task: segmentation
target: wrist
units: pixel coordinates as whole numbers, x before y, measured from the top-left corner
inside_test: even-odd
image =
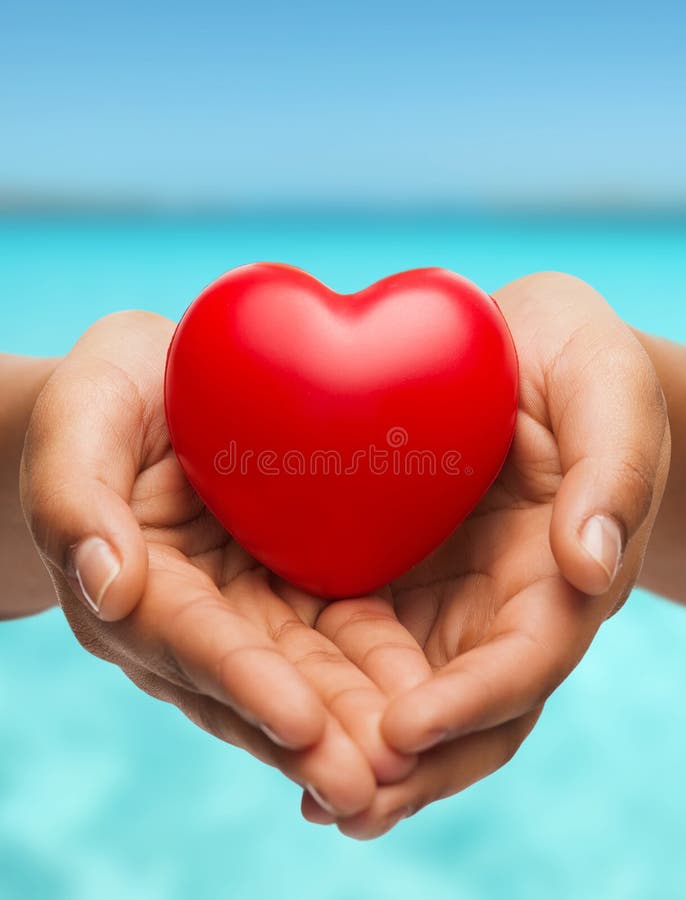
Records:
[[[31,614],[54,604],[54,593],[47,573],[35,548],[21,509],[19,486],[19,470],[27,428],[37,397],[57,365],[58,360],[0,354],[0,481],[0,561],[3,573],[3,584],[0,588],[0,619]]]
[[[3,401],[0,405],[0,465],[3,471],[7,462],[12,463],[11,457],[20,458],[28,424],[36,399],[58,363],[59,359],[0,354],[0,387],[2,391]]]

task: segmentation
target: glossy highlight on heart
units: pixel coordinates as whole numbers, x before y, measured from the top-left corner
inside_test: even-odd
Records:
[[[184,472],[204,503],[241,545],[269,569],[299,587],[328,598],[354,597],[374,590],[405,572],[445,540],[474,508],[498,474],[513,438],[518,398],[518,369],[514,344],[503,317],[493,299],[464,277],[440,268],[418,269],[390,276],[354,294],[339,295],[302,270],[280,264],[259,263],[230,270],[203,291],[182,317],[169,348],[165,381],[165,405],[171,441]]]

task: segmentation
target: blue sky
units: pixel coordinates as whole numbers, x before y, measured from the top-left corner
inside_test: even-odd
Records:
[[[686,4],[674,2],[479,3],[443,2],[249,2],[42,2],[4,3],[0,21],[0,193],[72,196],[79,198],[140,198],[162,203],[461,202],[475,203],[686,202]]]

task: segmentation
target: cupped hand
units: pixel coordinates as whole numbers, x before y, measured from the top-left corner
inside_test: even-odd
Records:
[[[173,322],[148,313],[120,313],[97,322],[56,369],[37,401],[28,432],[22,466],[23,505],[36,542],[53,577],[61,604],[77,639],[91,652],[118,665],[143,691],[175,704],[200,726],[286,772],[334,815],[351,815],[370,806],[377,784],[404,778],[417,762],[413,755],[394,752],[382,739],[379,726],[386,704],[384,678],[375,662],[375,645],[409,646],[409,661],[396,675],[407,688],[431,674],[427,663],[382,597],[353,607],[350,623],[370,674],[363,673],[335,644],[336,633],[324,634],[320,624],[333,621],[324,603],[280,582],[244,552],[204,508],[186,480],[171,449],[163,409],[163,373]],[[351,629],[342,629],[337,638],[348,639]]]
[[[344,833],[361,838],[378,836],[414,810],[466,787],[508,761],[536,722],[546,698],[579,662],[603,621],[622,605],[636,581],[669,468],[669,431],[661,389],[650,362],[635,336],[593,289],[573,277],[551,273],[528,277],[509,285],[495,295],[512,331],[520,361],[520,401],[515,436],[505,467],[479,506],[441,548],[392,587],[392,605],[398,619],[421,647],[434,673],[431,678],[391,699],[381,726],[386,741],[399,752],[421,754],[418,766],[402,782],[379,788],[368,811],[337,821]],[[302,798],[305,818],[324,824],[334,820],[309,797]],[[353,643],[343,648],[350,660],[377,681],[365,657]]]
[[[669,435],[660,388],[650,363],[631,332],[591,288],[568,276],[540,275],[516,282],[495,295],[511,327],[520,358],[521,400],[514,443],[506,467],[476,511],[432,557],[377,596],[326,604],[279,581],[243,552],[200,505],[171,453],[162,407],[162,372],[172,322],[145,314],[122,314],[97,323],[58,369],[37,403],[27,443],[23,477],[25,505],[36,539],[52,571],[66,613],[79,639],[92,651],[119,664],[143,690],[174,703],[202,727],[250,751],[308,787],[302,804],[306,817],[322,823],[336,821],[345,833],[363,838],[382,833],[409,812],[467,786],[507,761],[532,727],[547,696],[578,662],[603,620],[624,601],[636,578],[669,465]],[[74,598],[87,599],[99,618]]]

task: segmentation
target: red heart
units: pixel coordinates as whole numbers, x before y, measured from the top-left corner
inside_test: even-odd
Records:
[[[284,265],[256,263],[230,271],[204,290],[186,312],[173,337],[167,360],[165,399],[170,436],[181,466],[202,500],[238,542],[266,566],[290,582],[325,597],[355,596],[372,590],[400,575],[444,540],[476,505],[500,471],[512,438],[517,408],[518,380],[516,353],[509,330],[495,302],[471,282],[449,271],[433,268],[398,273],[352,295],[339,295],[303,271]]]

